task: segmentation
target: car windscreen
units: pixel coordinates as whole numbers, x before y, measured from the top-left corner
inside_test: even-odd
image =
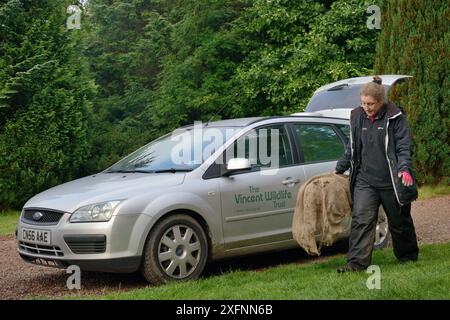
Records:
[[[206,160],[210,156],[222,145],[238,131],[241,127],[192,127],[178,129],[147,144],[121,160],[103,172],[147,172],[151,173],[166,172],[189,171],[193,170]]]
[[[351,85],[349,86],[341,86],[320,92],[314,95],[310,100],[305,110],[307,112],[313,112],[328,109],[354,108],[360,105],[360,92],[362,85]],[[386,94],[391,86],[384,85]]]

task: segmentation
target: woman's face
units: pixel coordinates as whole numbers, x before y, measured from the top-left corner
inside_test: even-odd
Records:
[[[377,115],[383,105],[384,101],[377,101],[374,97],[370,96],[361,96],[361,104],[364,110],[368,116],[373,117]]]

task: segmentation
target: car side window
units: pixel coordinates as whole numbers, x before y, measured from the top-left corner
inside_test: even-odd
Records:
[[[232,146],[233,154],[231,150],[227,150],[227,159],[242,157],[249,159],[253,169],[257,169],[261,167],[268,167],[273,166],[273,163],[269,162],[269,159],[274,159],[274,157],[278,157],[278,164],[280,167],[294,164],[293,163],[293,157],[287,132],[284,125],[275,125],[271,126],[263,126],[250,131],[236,140]],[[277,141],[272,140],[277,138]]]
[[[303,154],[304,162],[330,161],[339,159],[342,155],[344,151],[344,145],[332,126],[325,124],[293,124],[293,128],[295,133],[298,138]]]
[[[335,125],[343,132],[346,137],[348,141],[350,138],[350,127],[349,125],[337,124]]]

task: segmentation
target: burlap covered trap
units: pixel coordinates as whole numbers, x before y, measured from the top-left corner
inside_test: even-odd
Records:
[[[349,178],[345,175],[330,173],[326,173],[311,178],[304,183],[298,192],[296,205],[293,217],[292,229],[293,237],[306,252],[311,255],[320,255],[320,250],[323,245],[328,246],[332,245],[345,230],[345,225],[342,223],[345,218],[351,216],[351,197],[349,189]],[[316,236],[320,238],[318,247],[317,245]]]

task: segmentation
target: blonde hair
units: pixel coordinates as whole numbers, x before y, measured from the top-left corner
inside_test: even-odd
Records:
[[[364,85],[361,90],[360,93],[361,96],[369,96],[373,97],[376,101],[380,102],[385,100],[385,92],[384,87],[382,84],[382,79],[378,76],[374,76],[372,81]]]

